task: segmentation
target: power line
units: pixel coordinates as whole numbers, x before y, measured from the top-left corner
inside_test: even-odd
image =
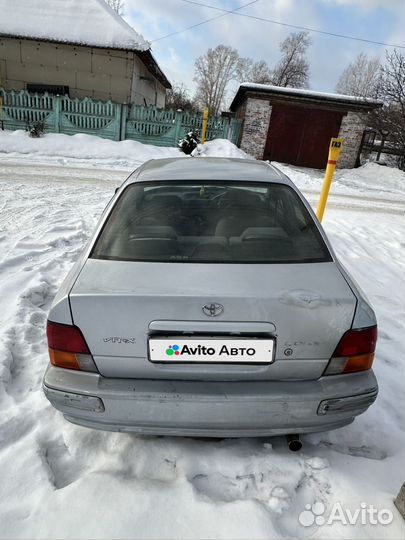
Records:
[[[252,5],[260,0],[253,0],[248,3],[241,6],[233,10],[219,10],[224,12],[222,14],[205,20],[200,22],[178,31],[173,32],[156,39],[150,40],[153,43],[184,32],[197,27],[205,24],[212,21],[223,17],[229,14],[235,13],[243,8]],[[207,7],[212,7],[211,5]]]
[[[326,31],[313,28],[286,23],[266,18],[243,13],[239,13],[237,11],[250,4],[248,4],[234,10],[228,10],[207,4],[202,3],[191,0],[180,0],[186,3],[199,6],[204,7],[223,12],[225,14],[233,14],[239,16],[261,21],[286,27],[330,36],[340,38],[374,44],[396,48],[405,49],[405,46],[390,44],[359,37],[336,33]],[[218,16],[201,23],[202,24],[220,17]],[[164,36],[162,39],[170,36]],[[171,35],[175,35],[176,33],[170,34]],[[186,29],[181,31],[188,30]]]

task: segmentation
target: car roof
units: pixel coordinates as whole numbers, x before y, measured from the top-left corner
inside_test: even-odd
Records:
[[[273,182],[287,184],[293,186],[291,180],[279,170],[267,162],[250,159],[226,158],[215,158],[205,157],[191,158],[180,157],[151,160],[146,162],[132,173],[125,183],[127,185],[136,182],[172,181],[187,180],[206,181],[211,180],[232,181]]]

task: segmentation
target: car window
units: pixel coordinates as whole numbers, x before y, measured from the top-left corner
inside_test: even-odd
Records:
[[[203,183],[170,181],[166,183],[160,182],[131,184],[124,190],[103,227],[91,254],[93,258],[133,261],[142,261],[232,263],[277,263],[324,262],[332,260],[330,254],[309,213],[295,191],[286,185],[266,183],[220,182],[207,181]]]

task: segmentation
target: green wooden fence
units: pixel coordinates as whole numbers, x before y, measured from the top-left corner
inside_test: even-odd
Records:
[[[109,102],[95,101],[90,98],[72,99],[66,96],[56,96],[48,94],[35,94],[24,91],[13,91],[7,92],[0,88],[0,97],[4,103],[0,112],[1,128],[10,130],[25,129],[37,122],[43,122],[45,132],[63,133],[71,135],[81,133],[95,135],[117,141],[129,139],[159,146],[174,146],[190,131],[196,129],[201,131],[202,121],[202,114],[162,109],[152,106],[147,107]],[[240,141],[241,121],[224,117],[210,117],[207,130],[207,140],[218,138],[227,138],[236,144]]]

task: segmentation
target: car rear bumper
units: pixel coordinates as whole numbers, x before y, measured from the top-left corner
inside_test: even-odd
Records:
[[[54,407],[61,411],[66,419],[76,424],[98,429],[146,434],[224,437],[277,435],[291,433],[302,433],[328,430],[346,425],[363,412],[375,401],[378,391],[377,383],[372,370],[359,373],[324,377],[313,381],[255,381],[233,382],[148,380],[104,378],[97,374],[63,369],[49,366],[45,374],[43,386],[45,394]]]

